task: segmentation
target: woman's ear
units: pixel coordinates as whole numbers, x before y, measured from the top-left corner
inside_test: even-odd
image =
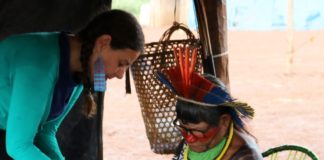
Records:
[[[108,34],[104,34],[100,36],[96,39],[95,44],[95,46],[99,47],[100,49],[110,46],[111,41],[112,37]]]
[[[224,114],[220,116],[220,120],[219,123],[221,124],[219,124],[221,127],[228,128],[230,124],[231,120],[231,116],[228,114]]]
[[[111,38],[111,36],[107,34],[104,34],[100,36],[95,40],[94,45],[92,52],[92,54],[90,58],[91,63],[94,63],[96,60],[100,55],[105,48],[110,46]]]

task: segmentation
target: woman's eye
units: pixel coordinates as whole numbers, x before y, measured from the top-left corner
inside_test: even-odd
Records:
[[[129,65],[130,64],[126,61],[122,61],[118,63],[119,68],[120,67],[124,67]]]
[[[120,63],[119,62],[118,67],[123,67],[127,65],[121,63]]]

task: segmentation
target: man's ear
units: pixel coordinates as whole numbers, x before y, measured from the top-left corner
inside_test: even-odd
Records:
[[[228,114],[224,114],[220,116],[220,119],[219,124],[221,127],[228,128],[230,124],[231,120],[231,116]]]

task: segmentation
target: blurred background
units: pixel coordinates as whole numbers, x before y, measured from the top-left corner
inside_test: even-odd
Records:
[[[228,28],[227,35],[229,62],[229,74],[231,91],[234,97],[247,102],[256,109],[256,117],[249,123],[251,132],[257,137],[260,148],[264,151],[268,148],[286,144],[294,144],[301,145],[310,149],[316,153],[320,159],[324,158],[324,138],[324,110],[324,62],[323,46],[324,36],[324,2],[317,0],[304,1],[300,0],[226,0],[227,24]],[[154,159],[158,160],[171,159],[172,155],[160,155],[152,152],[147,138],[140,108],[133,82],[132,83],[132,94],[126,96],[124,88],[124,81],[109,80],[105,100],[103,133],[104,149],[104,158],[108,160],[121,160],[125,159],[148,160]],[[144,29],[146,42],[158,41],[163,33],[175,20],[188,25],[192,31],[197,32],[197,23],[195,18],[193,5],[190,0],[117,0],[112,2],[112,8],[124,9],[134,14],[140,21]],[[176,13],[173,11],[176,5]]]

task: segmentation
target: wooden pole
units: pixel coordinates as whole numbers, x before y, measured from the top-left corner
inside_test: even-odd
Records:
[[[229,89],[228,61],[227,50],[227,25],[226,20],[227,22],[226,9],[226,0],[194,0],[195,8],[196,9],[198,25],[200,38],[202,40],[204,49],[207,54],[205,59],[203,61],[204,68],[204,72],[212,74],[219,78]]]
[[[287,53],[286,70],[286,74],[289,75],[292,73],[292,69],[294,53],[294,21],[293,14],[294,16],[293,9],[293,0],[288,0],[288,11],[287,26],[287,30],[288,48]]]

